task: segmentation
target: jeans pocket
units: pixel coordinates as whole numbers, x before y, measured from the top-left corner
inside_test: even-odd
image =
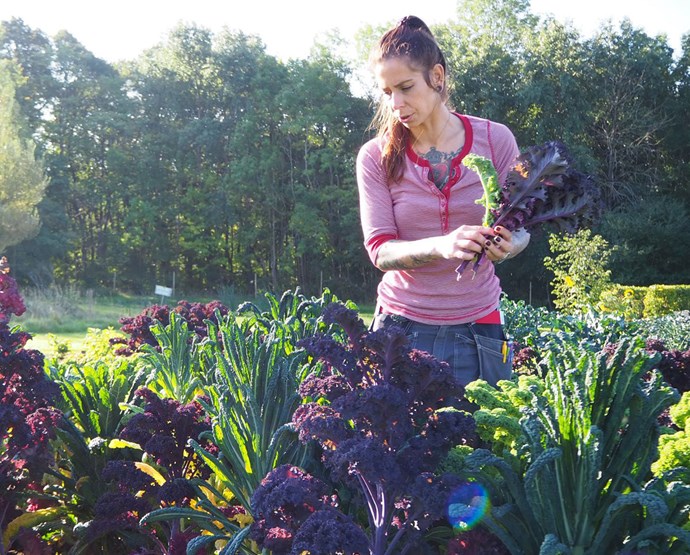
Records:
[[[479,372],[480,378],[495,386],[498,381],[510,379],[512,375],[512,347],[510,342],[481,335],[475,333],[475,338],[479,362]]]
[[[480,377],[480,363],[478,355],[478,350],[473,336],[468,329],[454,333],[453,350],[453,358],[449,361],[454,371],[455,375],[464,386]]]

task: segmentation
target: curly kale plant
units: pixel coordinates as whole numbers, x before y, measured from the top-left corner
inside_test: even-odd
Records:
[[[519,155],[497,194],[496,171],[490,161],[474,155],[462,163],[479,174],[484,191],[477,203],[485,205],[486,212],[483,225],[495,227],[500,226],[512,231],[522,228],[533,230],[547,223],[565,232],[572,233],[589,224],[597,217],[601,206],[600,191],[591,177],[578,171],[571,166],[573,162],[567,148],[561,142],[551,141],[540,145],[532,146]],[[470,261],[465,261],[457,268],[458,276],[462,275]],[[479,254],[473,262],[475,271],[483,258],[483,254]]]
[[[10,328],[9,323],[12,315],[20,315],[26,310],[14,279],[10,276],[7,262],[4,257],[0,262],[0,492],[0,529],[3,533],[0,542],[0,553],[4,553],[11,544],[30,550],[29,541],[37,550],[40,539],[31,536],[30,527],[41,519],[43,513],[36,511],[33,515],[22,514],[21,504],[32,491],[39,490],[44,473],[53,465],[54,459],[49,441],[55,437],[56,425],[62,414],[53,407],[59,394],[58,386],[47,378],[43,368],[43,355],[37,351],[24,348],[31,335]],[[18,522],[23,522],[26,529],[22,532]],[[31,517],[31,525],[25,515]]]
[[[304,552],[329,554],[341,551],[352,555],[368,553],[368,540],[361,528],[356,525],[350,517],[337,510],[337,499],[331,493],[331,487],[321,480],[312,476],[300,468],[289,465],[282,465],[269,473],[264,479],[252,498],[252,507],[256,520],[252,527],[250,536],[275,555]]]
[[[646,341],[646,348],[649,353],[660,353],[660,358],[657,367],[667,382],[681,393],[690,392],[690,348],[684,351],[673,349],[667,349],[663,341],[656,339],[650,339]]]
[[[129,420],[119,434],[123,444],[142,449],[144,453],[141,461],[121,460],[109,460],[100,477],[111,489],[99,498],[95,505],[94,518],[80,529],[80,547],[93,547],[105,537],[121,538],[120,550],[131,549],[137,545],[156,545],[165,553],[173,551],[169,548],[176,543],[185,546],[190,539],[199,535],[200,531],[192,525],[184,527],[179,519],[162,524],[147,522],[142,526],[139,520],[151,512],[167,507],[187,507],[197,496],[190,480],[201,477],[208,478],[210,471],[188,444],[189,440],[196,440],[210,429],[210,421],[200,403],[195,401],[185,404],[173,399],[161,398],[149,389],[141,388],[134,395],[144,401],[142,409]],[[205,447],[213,449],[209,442],[204,442]]]
[[[475,435],[473,418],[458,409],[463,398],[463,389],[447,366],[426,353],[410,349],[403,330],[397,328],[368,332],[356,312],[334,303],[325,309],[324,320],[340,324],[349,338],[345,345],[329,335],[318,335],[301,343],[320,365],[301,385],[300,392],[304,402],[294,414],[293,421],[302,442],[316,441],[321,447],[323,464],[334,484],[346,485],[358,494],[368,518],[365,525],[368,548],[356,551],[376,555],[419,552],[424,533],[444,515],[450,493],[458,484],[457,476],[433,474],[441,459],[453,446],[472,442]],[[360,545],[362,535],[353,531],[351,521],[341,516],[327,503],[312,506],[314,513],[303,522],[274,526],[271,538],[266,532],[268,515],[284,514],[294,497],[282,494],[268,508],[263,501],[265,494],[261,488],[254,497],[255,537],[264,547],[276,534],[292,540],[283,553],[321,552],[314,522],[342,531],[329,537],[355,538]],[[355,544],[345,542],[339,547],[344,553]]]
[[[678,403],[670,408],[670,419],[676,431],[662,435],[659,440],[659,457],[652,466],[652,470],[656,476],[662,476],[664,472],[668,472],[680,467],[684,467],[686,472],[690,477],[690,392],[685,392]]]

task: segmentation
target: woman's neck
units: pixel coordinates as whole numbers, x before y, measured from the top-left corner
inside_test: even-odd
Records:
[[[454,151],[461,147],[464,142],[464,129],[461,122],[445,105],[443,110],[439,110],[438,116],[433,118],[427,126],[421,126],[413,131],[411,129],[411,135],[410,140],[414,151],[421,155],[426,153],[433,149],[444,151]],[[458,136],[461,132],[462,137]]]

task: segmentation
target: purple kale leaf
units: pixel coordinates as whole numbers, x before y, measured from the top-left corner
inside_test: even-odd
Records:
[[[135,396],[144,399],[144,412],[134,415],[120,433],[121,438],[139,444],[146,453],[153,457],[157,464],[165,467],[169,476],[175,478],[189,477],[190,472],[196,472],[196,469],[204,468],[194,450],[186,444],[191,439],[198,441],[202,434],[210,430],[210,420],[200,403],[196,401],[184,404],[172,399],[163,399],[147,388],[141,388],[135,392]],[[210,442],[205,441],[204,446],[212,449]]]
[[[690,390],[690,349],[683,351],[672,349],[668,350],[663,342],[657,339],[649,339],[646,343],[646,349],[650,354],[659,353],[660,357],[657,366],[667,383],[678,390],[681,394]]]
[[[519,156],[508,175],[502,189],[502,199],[499,207],[495,212],[494,226],[502,225],[511,231],[522,227],[532,230],[544,224],[552,224],[561,231],[573,233],[585,225],[591,224],[598,216],[601,206],[600,191],[591,177],[578,171],[572,167],[572,159],[564,144],[557,142],[549,142],[539,146],[533,146]]]
[[[300,468],[289,465],[281,465],[267,475],[253,494],[251,503],[254,519],[250,535],[261,547],[269,550],[276,555],[287,555],[291,552],[295,535],[301,527],[313,513],[332,506],[333,500],[330,496],[330,487],[322,481],[312,476]]]
[[[330,555],[334,553],[340,553],[344,555],[369,555],[369,541],[363,531],[350,517],[335,509],[328,508],[316,511],[309,516],[296,533],[293,541],[291,554],[298,555],[305,553],[312,555]]]
[[[493,220],[492,227],[502,226],[511,231],[523,228],[533,231],[547,224],[563,232],[572,233],[595,222],[599,216],[602,206],[600,191],[592,177],[575,169],[570,153],[562,142],[551,141],[540,145],[532,146],[518,156],[502,184],[501,197],[498,208],[492,210]],[[484,257],[484,253],[480,253],[474,260],[473,268],[475,272]],[[471,261],[463,261],[456,271],[460,277]]]

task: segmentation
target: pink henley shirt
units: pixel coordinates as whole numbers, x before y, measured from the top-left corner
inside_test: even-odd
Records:
[[[465,145],[453,162],[449,181],[441,192],[431,180],[429,163],[416,155],[408,145],[403,177],[400,182],[388,186],[381,160],[382,138],[375,138],[363,145],[357,157],[357,176],[364,243],[371,260],[375,264],[379,247],[389,239],[413,240],[446,234],[464,224],[480,225],[485,209],[474,202],[484,194],[479,177],[460,163],[469,152],[491,159],[498,172],[501,184],[519,152],[514,136],[506,126],[477,117],[455,114],[463,123],[465,130]],[[484,258],[474,278],[469,270],[457,281],[455,269],[461,261],[455,260],[438,260],[416,269],[385,271],[378,287],[378,306],[383,312],[401,315],[422,323],[441,325],[451,325],[475,321],[493,311],[498,305],[501,289],[492,263]]]

